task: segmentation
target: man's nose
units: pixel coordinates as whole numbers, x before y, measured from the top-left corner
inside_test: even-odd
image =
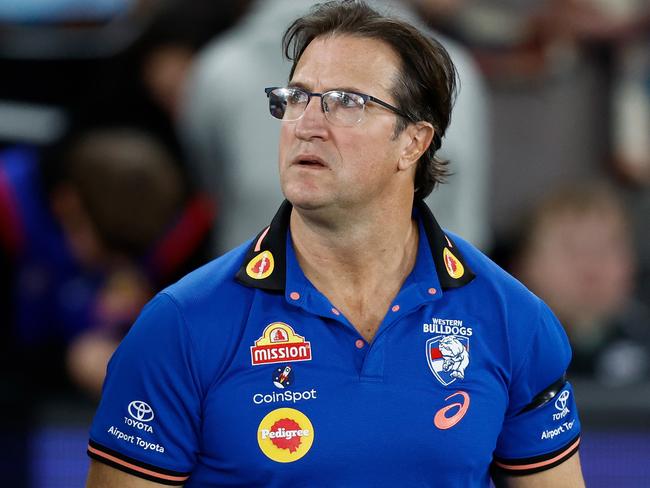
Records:
[[[325,115],[321,107],[321,99],[314,95],[309,101],[301,118],[296,122],[295,131],[297,137],[301,139],[306,139],[319,138],[323,139],[327,137],[328,125]]]

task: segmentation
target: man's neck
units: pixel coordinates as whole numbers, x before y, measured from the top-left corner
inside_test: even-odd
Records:
[[[305,275],[355,326],[367,340],[371,340],[387,310],[414,266],[418,247],[418,225],[412,219],[412,201],[377,211],[375,215],[359,212],[351,213],[343,220],[338,218],[336,222],[294,208],[291,217],[291,233],[294,247],[298,261]]]

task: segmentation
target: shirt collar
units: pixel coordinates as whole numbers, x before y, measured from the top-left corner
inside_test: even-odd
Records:
[[[280,207],[270,225],[260,232],[252,242],[247,252],[243,263],[236,275],[236,280],[247,286],[271,291],[284,292],[286,285],[286,244],[292,206],[286,199]],[[442,290],[464,286],[473,280],[475,275],[458,249],[451,238],[441,229],[427,205],[423,201],[417,200],[415,206],[427,239]]]

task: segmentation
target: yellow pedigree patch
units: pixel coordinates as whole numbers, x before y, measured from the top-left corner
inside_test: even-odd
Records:
[[[449,249],[445,247],[443,253],[443,258],[446,269],[448,273],[452,278],[457,279],[461,278],[464,274],[465,270],[462,264],[454,255]]]
[[[269,458],[276,462],[285,463],[297,461],[308,453],[314,441],[314,429],[309,419],[300,411],[290,408],[279,408],[268,413],[260,422],[257,433],[258,444],[262,452]]]
[[[263,251],[252,259],[248,264],[246,268],[247,275],[252,278],[260,280],[266,278],[271,275],[274,269],[274,259],[272,253],[269,251]]]

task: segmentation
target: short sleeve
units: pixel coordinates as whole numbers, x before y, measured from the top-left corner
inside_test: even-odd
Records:
[[[565,379],[565,373],[571,358],[571,350],[565,333],[561,325],[547,306],[540,301],[537,316],[536,330],[528,345],[524,344],[517,354],[521,358],[520,367],[514,372],[509,393],[509,406],[495,452],[494,466],[513,474],[529,474],[551,468],[561,463],[574,454],[578,447],[580,435],[580,423],[572,387]]]
[[[199,437],[201,393],[193,354],[194,348],[182,315],[172,298],[164,293],[154,298],[145,308],[110,360],[101,401],[91,428],[88,452],[90,457],[142,478],[169,485],[180,485],[186,481],[195,463]]]

